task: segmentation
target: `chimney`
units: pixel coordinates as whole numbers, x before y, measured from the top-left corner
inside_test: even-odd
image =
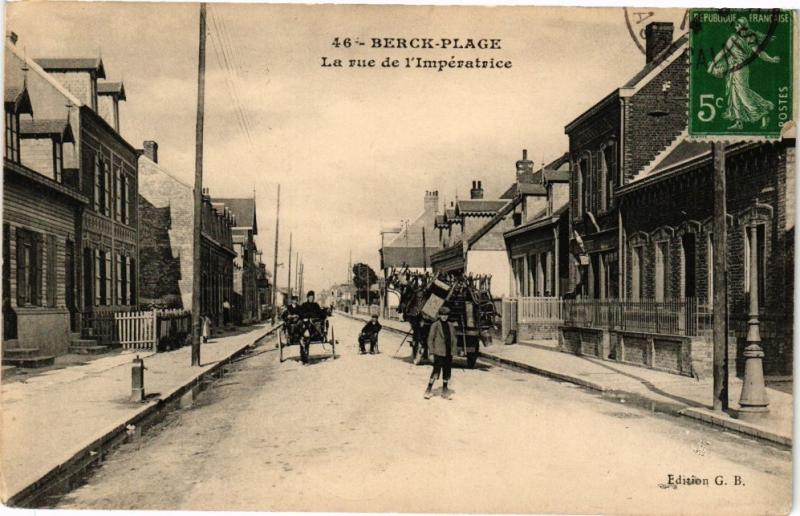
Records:
[[[144,155],[146,156],[154,162],[158,164],[158,146],[157,142],[150,140],[143,142]]]
[[[646,63],[650,63],[657,56],[669,46],[672,44],[674,26],[672,22],[652,22],[645,27],[646,49]]]
[[[470,191],[470,199],[483,199],[484,193],[482,187],[481,181],[472,181],[472,188]]]
[[[436,214],[438,210],[438,191],[426,191],[424,201],[424,209],[426,214]]]
[[[533,174],[533,161],[528,160],[528,156],[527,149],[523,149],[522,154],[522,159],[516,162],[517,180],[519,181],[522,174],[526,173]]]

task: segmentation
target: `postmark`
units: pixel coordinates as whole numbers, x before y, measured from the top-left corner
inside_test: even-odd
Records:
[[[778,138],[785,124],[793,120],[793,31],[794,15],[791,11],[756,9],[694,9],[690,10],[689,135],[695,137]]]

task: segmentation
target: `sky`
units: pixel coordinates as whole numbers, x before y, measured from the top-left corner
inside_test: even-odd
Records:
[[[624,82],[644,65],[644,56],[629,33],[623,8],[472,7],[209,4],[204,149],[204,184],[214,197],[256,197],[259,234],[256,240],[270,271],[273,265],[277,184],[281,184],[278,286],[286,285],[289,235],[304,264],[306,288],[321,289],[346,279],[349,257],[379,267],[380,230],[421,213],[425,190],[438,190],[442,201],[468,197],[471,181],[482,180],[487,198],[496,197],[515,180],[515,163],[524,147],[538,164],[557,158],[569,148],[564,126]],[[31,57],[102,57],[108,81],[124,80],[128,101],[121,105],[121,134],[136,148],[146,139],[159,142],[159,163],[190,183],[194,178],[199,4],[27,2],[7,4],[6,27],[20,36],[17,44]],[[452,70],[321,67],[322,59],[400,59],[417,56],[426,59],[510,59],[510,70]],[[501,50],[371,49],[372,38],[500,38]],[[639,9],[629,14],[635,33],[653,20],[680,22],[683,11]],[[332,47],[336,37],[364,40],[365,46]]]

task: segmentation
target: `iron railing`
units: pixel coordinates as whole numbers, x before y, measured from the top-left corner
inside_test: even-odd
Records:
[[[712,330],[712,313],[706,305],[695,298],[687,298],[664,301],[646,300],[633,301],[625,300],[610,300],[580,299],[563,301],[563,319],[565,325],[613,330],[686,336],[698,336]]]

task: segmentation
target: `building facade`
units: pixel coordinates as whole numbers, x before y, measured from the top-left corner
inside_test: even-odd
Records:
[[[158,144],[153,141],[145,141],[139,161],[139,193],[140,303],[147,306],[192,309],[192,298],[194,271],[193,262],[194,194],[192,186],[178,178],[158,163]],[[223,301],[233,295],[234,253],[232,235],[234,222],[232,214],[223,207],[214,207],[207,193],[203,200],[201,226],[201,314],[209,317],[214,325],[222,325],[224,321]]]

